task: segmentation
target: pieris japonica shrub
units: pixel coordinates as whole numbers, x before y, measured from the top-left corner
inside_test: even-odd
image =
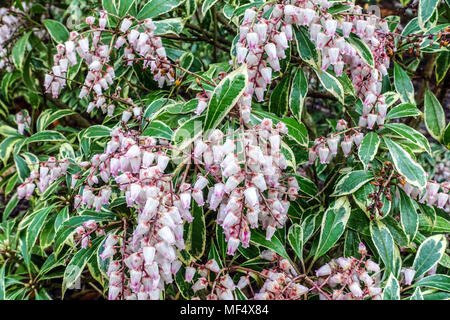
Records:
[[[448,2],[433,0],[391,2],[374,9],[361,2],[316,0],[210,0],[78,1],[19,1],[0,9],[0,156],[1,160],[0,299],[44,299],[79,298],[81,293],[112,300],[203,299],[239,300],[449,299],[450,161],[450,145],[448,81],[450,28]]]

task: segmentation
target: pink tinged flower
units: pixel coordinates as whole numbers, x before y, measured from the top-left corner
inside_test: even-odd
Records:
[[[441,186],[437,183],[433,182],[428,182],[428,183],[426,188],[428,192],[428,196],[434,198],[437,194],[440,187]]]
[[[151,216],[151,217],[156,213],[156,209],[157,209],[159,205],[159,201],[158,201],[153,198],[148,198],[145,205],[143,210],[143,214]]]
[[[143,253],[145,264],[152,264],[155,256],[155,251],[156,253],[155,247],[151,246],[145,246],[143,249]]]
[[[220,270],[220,268],[216,260],[212,259],[210,259],[205,265],[206,268],[215,273],[218,273]]]
[[[266,40],[267,32],[268,27],[266,23],[262,22],[254,25],[254,30],[257,34],[258,36],[259,42],[263,42]]]
[[[376,122],[378,126],[380,126],[384,125],[385,119],[385,117],[378,114],[377,117],[377,118]]]
[[[339,53],[339,49],[337,48],[329,48],[328,53],[329,57],[329,61],[331,65],[333,65],[337,64],[338,60]]]
[[[404,268],[403,271],[405,283],[407,286],[411,285],[415,275],[416,271],[414,269],[410,268]]]
[[[317,270],[315,272],[317,277],[327,276],[331,274],[331,269],[329,265],[330,264],[326,264],[322,266]]]
[[[275,153],[280,151],[280,147],[281,141],[280,135],[276,134],[269,136],[269,140],[271,147],[271,151],[275,152]]]
[[[359,36],[363,36],[364,33],[366,29],[367,25],[368,22],[365,20],[357,20],[356,23],[356,34]]]
[[[182,204],[183,209],[189,209],[190,207],[191,200],[191,196],[190,192],[184,192],[180,194],[180,200]]]
[[[208,149],[208,147],[204,142],[200,141],[199,140],[196,144],[194,151],[194,156],[198,158]]]
[[[194,293],[201,290],[206,288],[208,283],[208,282],[205,278],[201,278],[196,281],[196,282],[192,287],[192,291],[193,289]]]
[[[274,234],[276,230],[277,229],[272,226],[268,226],[266,230],[266,240],[271,240],[271,239]]]
[[[310,164],[314,163],[315,159],[316,161],[317,156],[317,152],[312,148],[310,148],[309,151],[309,156],[308,154],[309,162]]]
[[[310,27],[310,40],[314,41],[315,42],[317,41],[317,37],[319,32],[321,31],[322,27],[321,25],[317,23],[312,23]]]
[[[257,98],[257,101],[260,102],[264,101],[264,96],[265,88],[260,87],[256,87],[258,88],[255,88],[255,94]]]
[[[117,286],[109,286],[108,293],[108,299],[111,300],[116,300],[121,292],[121,288],[120,288]]]
[[[320,50],[323,49],[330,39],[331,38],[324,33],[323,32],[319,32],[317,36],[317,40],[316,44],[318,49]]]
[[[259,39],[258,38],[258,34],[254,32],[249,32],[251,33],[247,33],[246,38],[248,46],[250,51],[253,52],[255,51],[256,47],[258,44]],[[276,50],[275,53],[276,55]]]
[[[129,19],[124,19],[122,22],[122,23],[120,27],[120,31],[124,33],[127,31],[132,24],[132,21]]]
[[[94,204],[95,210],[96,212],[100,212],[101,211],[102,203],[102,198],[100,196],[96,196],[94,200]]]
[[[268,59],[270,60],[268,61],[273,70],[273,71],[277,72],[280,71],[280,64],[278,58],[272,60]]]
[[[366,261],[366,270],[370,272],[379,272],[380,270],[380,268],[378,264],[369,259],[369,260]]]
[[[287,49],[289,47],[287,42],[288,40],[286,35],[283,31],[274,36],[274,40],[279,47],[283,50]]]
[[[131,30],[129,34],[127,36],[128,42],[132,45],[134,45],[140,34],[137,30]]]
[[[237,63],[240,64],[244,63],[246,57],[248,52],[248,50],[247,48],[243,46],[240,46],[236,48],[236,53]]]
[[[200,115],[206,108],[208,105],[206,101],[201,99],[200,99],[197,106],[195,113],[196,115]]]
[[[372,113],[367,116],[367,127],[368,129],[372,129],[377,120],[377,114],[374,114]]]
[[[228,241],[227,248],[227,254],[230,255],[234,255],[240,243],[240,240],[234,237],[230,237]]]
[[[345,38],[349,37],[350,34],[353,26],[353,23],[345,21],[345,22],[342,23],[342,27],[343,37]]]
[[[111,246],[106,246],[103,251],[100,255],[100,258],[103,260],[105,260],[113,256],[114,256],[115,252],[114,248]]]
[[[266,84],[270,84],[272,75],[272,69],[269,67],[265,67],[260,69],[261,76],[263,77],[264,81]]]
[[[273,60],[278,59],[277,57],[277,53],[275,44],[274,44],[270,42],[264,46],[264,49],[266,53],[268,56],[269,60]]]
[[[375,95],[374,94],[370,92],[370,93],[366,95],[366,97],[364,101],[364,105],[369,105],[373,104],[376,100],[377,99]]]
[[[331,19],[327,19],[325,22],[325,31],[328,36],[333,36],[335,33],[337,25],[337,20]]]
[[[131,118],[132,117],[132,113],[127,110],[125,110],[122,114],[122,122],[127,123]]]
[[[244,192],[244,194],[246,202],[251,209],[257,209],[259,206],[257,191],[258,190],[254,187],[248,187]]]
[[[352,139],[350,139],[346,137],[344,141],[341,144],[342,149],[345,157],[348,157],[349,153],[350,154],[352,146]]]
[[[230,210],[228,214],[226,216],[222,224],[222,225],[224,229],[228,229],[236,225],[240,220],[234,213]]]
[[[194,276],[196,272],[196,269],[192,267],[187,267],[185,273],[185,280],[186,282],[190,282],[192,281]]]
[[[162,155],[158,155],[157,161],[157,165],[161,172],[163,172],[166,168],[168,164],[169,160],[169,157],[166,156],[161,154]]]
[[[208,182],[208,181],[204,176],[200,175],[197,177],[197,181],[195,183],[193,188],[196,190],[202,190],[207,186]]]
[[[81,195],[76,195],[74,199],[74,208],[77,209],[80,205],[82,201],[82,199]]]
[[[330,153],[330,149],[327,146],[323,145],[318,148],[319,159],[321,164],[325,164],[328,163],[328,157]]]
[[[262,192],[266,190],[267,188],[266,182],[263,174],[259,173],[252,178],[252,183]]]
[[[24,185],[20,185],[17,190],[18,198],[21,199],[25,198],[26,194],[26,186]]]
[[[89,39],[87,38],[81,38],[78,42],[78,44],[81,50],[85,53],[89,51]],[[98,68],[97,70],[99,70]]]
[[[165,226],[158,231],[158,236],[169,245],[173,245],[175,242],[175,238],[173,233],[169,227]]]
[[[358,122],[358,126],[362,127],[366,127],[368,123],[368,117],[363,115],[363,116],[360,117]]]
[[[449,196],[447,193],[440,192],[438,195],[437,200],[437,206],[442,209],[443,209],[447,202],[448,202]]]
[[[316,12],[313,10],[308,8],[304,10],[303,15],[303,24],[305,25],[309,25],[311,22],[316,16]]]
[[[242,23],[243,24],[250,22],[252,22],[256,15],[256,12],[254,10],[250,9],[246,9],[244,13],[244,17]]]
[[[196,203],[200,206],[203,206],[204,204],[203,192],[199,190],[194,190],[192,193],[192,197]]]
[[[349,286],[349,288],[354,297],[362,297],[363,293],[360,286],[358,282],[352,282]]]
[[[339,139],[339,136],[335,136],[327,139],[327,143],[332,155],[337,155]]]

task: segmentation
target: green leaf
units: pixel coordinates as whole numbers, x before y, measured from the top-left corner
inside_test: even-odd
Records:
[[[153,18],[170,11],[182,4],[185,0],[149,0],[146,4],[141,10],[138,14],[137,19],[142,20],[149,18]]]
[[[80,276],[86,265],[91,256],[96,253],[99,246],[103,239],[102,237],[98,237],[92,241],[92,245],[89,247],[84,249],[80,249],[73,257],[66,267],[64,273],[62,288],[63,296],[67,288],[69,288],[74,285],[77,280]]]
[[[394,63],[394,83],[396,90],[401,96],[400,100],[404,103],[410,103],[415,105],[414,92],[414,88],[412,83],[407,73],[398,63]]]
[[[192,222],[188,224],[187,232],[186,249],[191,255],[197,259],[201,258],[204,252],[206,244],[206,229],[203,208],[198,206],[196,202],[193,201],[192,208],[193,218],[194,218]]]
[[[419,224],[419,217],[413,201],[402,189],[398,188],[398,192],[400,193],[399,201],[400,221],[401,225],[407,236],[410,243],[413,240],[418,230]]]
[[[154,22],[156,28],[153,33],[155,35],[176,34],[182,33],[181,32],[183,28],[183,20],[180,18],[170,18],[172,19],[167,19],[163,20],[155,21]]]
[[[2,221],[4,221],[6,220],[17,205],[19,201],[17,194],[16,192],[9,200],[4,209],[4,210],[2,214]]]
[[[405,124],[401,123],[390,123],[384,125],[386,129],[393,132],[403,138],[408,140],[430,154],[431,154],[431,149],[428,141],[426,137],[418,131]]]
[[[30,175],[30,171],[24,159],[18,155],[14,155],[14,161],[17,169],[19,181],[22,183],[24,182],[26,178]]]
[[[84,131],[83,136],[85,138],[92,138],[109,137],[112,130],[109,128],[105,126],[101,125],[93,125],[95,126],[91,126]]]
[[[379,255],[385,266],[386,270],[386,274],[394,272],[395,268],[394,264],[395,260],[395,247],[394,240],[389,230],[382,222],[373,220],[370,223],[370,231],[372,240],[376,248]]]
[[[205,16],[205,15],[211,7],[215,5],[218,1],[219,0],[204,0],[201,10],[203,16]]]
[[[441,0],[420,0],[418,4],[418,21],[420,26],[423,30],[427,30],[425,28],[425,24],[433,15],[440,1]]]
[[[206,117],[204,123],[204,132],[215,129],[233,107],[244,92],[248,82],[247,66],[244,63],[241,67],[231,73],[222,80],[213,91],[208,107]]]
[[[446,50],[439,53],[436,59],[435,70],[436,82],[438,86],[440,83],[445,77],[450,66],[450,51]]]
[[[324,214],[322,221],[321,228],[320,236],[317,248],[314,255],[315,259],[319,258],[329,250],[340,238],[344,231],[351,212],[350,204],[347,197],[342,197],[331,203],[329,207]]]
[[[415,283],[412,285],[415,287],[424,287],[436,289],[450,292],[450,277],[449,275],[439,274],[435,274],[423,278],[419,280]]]
[[[157,138],[161,138],[169,140],[171,140],[173,133],[172,129],[164,123],[163,122],[158,120],[154,120],[148,125],[144,131],[143,130],[142,136],[149,136]]]
[[[69,116],[75,114],[75,112],[71,110],[67,109],[58,110],[54,111],[54,110],[47,109],[38,117],[36,125],[36,131],[43,131],[55,121],[64,117]]]
[[[273,90],[270,96],[269,107],[269,111],[277,115],[277,116],[284,117],[287,113],[289,105],[289,100],[290,78],[291,78],[289,73],[285,73],[279,82]]]
[[[37,211],[27,230],[26,235],[26,245],[29,250],[31,250],[35,243],[43,226],[48,215],[55,208],[52,206],[48,207],[45,207]]]
[[[359,259],[361,256],[359,253],[359,245],[361,242],[360,238],[357,232],[347,229],[345,233],[344,250],[344,257],[354,257]]]
[[[50,130],[44,130],[34,134],[30,137],[25,140],[27,144],[35,142],[51,142],[66,141],[66,137],[62,134],[56,131]]]
[[[310,40],[310,36],[309,32],[305,27],[301,26],[294,26],[293,29],[296,43],[298,52],[299,52],[300,58],[309,64],[314,66],[315,65],[318,69],[320,66],[319,60],[319,56],[317,53],[316,47],[314,43]]]
[[[6,293],[5,276],[5,271],[6,265],[7,264],[3,263],[0,269],[0,300],[2,301],[6,300]]]
[[[432,92],[427,88],[425,92],[424,105],[424,110],[425,124],[428,131],[433,138],[439,141],[441,141],[442,136],[444,129],[446,125],[445,121],[446,117],[442,107],[440,103]]]
[[[316,73],[323,87],[334,96],[343,104],[344,104],[344,90],[342,84],[332,75],[326,71],[316,70],[314,70]]]
[[[373,173],[362,170],[355,170],[357,171],[352,171],[348,173],[343,177],[339,180],[335,187],[333,194],[330,196],[340,196],[347,195],[353,193],[357,190],[363,185],[373,179]]]
[[[288,236],[288,240],[292,248],[300,260],[303,260],[303,230],[301,226],[297,224],[293,224],[289,229]]]
[[[448,149],[450,149],[450,122],[445,129],[443,133],[442,142],[447,148]]]
[[[413,268],[416,272],[414,279],[418,279],[420,277],[432,268],[442,257],[445,251],[447,244],[446,240],[445,235],[441,234],[439,235],[435,235],[428,238],[420,245],[417,251],[416,256],[413,263]]]
[[[394,276],[392,273],[389,276],[388,280],[385,287],[383,291],[383,300],[400,300],[400,285],[398,281]]]
[[[284,258],[289,259],[289,257],[285,249],[285,247],[276,234],[272,236],[271,240],[266,240],[266,236],[265,235],[262,231],[255,229],[251,231],[251,242],[255,244],[260,245],[274,251]]]
[[[301,122],[301,118],[308,90],[308,83],[303,69],[300,66],[295,73],[294,78],[293,76],[292,84],[289,97],[289,106],[292,113],[297,120]]]
[[[420,110],[414,105],[409,103],[404,103],[394,107],[387,113],[386,118],[390,120],[399,118],[404,117],[416,116],[420,116],[421,114]]]
[[[374,158],[377,153],[379,145],[380,145],[380,141],[381,141],[377,133],[372,132],[368,132],[364,137],[359,147],[358,154],[359,157],[364,166],[364,168],[366,171],[369,164]]]
[[[119,17],[123,17],[126,16],[126,15],[134,4],[135,2],[135,0],[119,0],[118,3],[118,13]]]
[[[13,61],[17,69],[21,70],[22,69],[25,58],[26,47],[28,43],[29,38],[32,32],[33,31],[28,31],[30,32],[25,33],[14,45],[12,52],[12,55]]]
[[[48,31],[51,36],[56,42],[61,43],[67,41],[69,38],[69,33],[67,29],[64,25],[57,21],[49,19],[47,19],[43,21],[43,22]]]
[[[405,150],[396,143],[389,139],[384,137],[383,139],[387,146],[393,161],[394,165],[398,172],[404,176],[407,182],[414,186],[418,187],[419,189],[423,189],[426,185],[427,181],[427,177],[425,172],[423,168],[414,160],[411,157]]]
[[[424,300],[421,290],[418,288],[416,288],[416,289],[412,295],[411,294],[410,300]]]
[[[359,55],[362,59],[364,61],[372,68],[374,68],[374,59],[372,53],[370,49],[365,42],[360,39],[356,34],[351,33],[349,37],[345,40],[349,43],[354,47]]]

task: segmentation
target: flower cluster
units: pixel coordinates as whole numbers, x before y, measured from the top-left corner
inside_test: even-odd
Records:
[[[96,221],[92,219],[91,220],[85,221],[82,226],[77,227],[75,230],[74,236],[74,240],[79,241],[81,244],[81,248],[86,248],[91,245],[90,239],[91,241],[91,234],[94,233],[98,236],[104,234],[103,229],[99,227]]]
[[[25,131],[29,129],[31,125],[31,118],[28,114],[26,115],[22,112],[18,112],[15,117],[16,122],[18,126],[18,130],[19,134],[23,135]]]
[[[88,65],[88,72],[78,97],[82,98],[88,96],[93,89],[94,99],[88,103],[87,112],[92,112],[96,107],[111,116],[114,114],[115,104],[107,101],[116,100],[130,104],[116,97],[120,91],[120,87],[116,88],[116,92],[110,95],[105,94],[112,84],[115,77],[114,65],[109,63],[113,44],[105,44],[101,39],[102,33],[116,32],[106,28],[108,18],[106,11],[101,10],[97,26],[95,17],[90,16],[85,19],[90,29],[86,32],[79,33],[75,31],[71,32],[69,40],[57,46],[57,53],[53,56],[54,64],[50,73],[46,74],[44,84],[46,91],[56,98],[61,90],[66,84],[68,66],[75,66],[78,62],[78,57]],[[147,19],[142,22],[137,23],[135,27],[131,28],[133,21],[125,18],[121,23],[114,46],[118,50],[124,46],[123,53],[123,58],[127,65],[133,65],[136,61],[143,60],[143,69],[149,67],[160,87],[166,82],[170,85],[174,79],[174,71],[168,60],[160,37],[154,36],[153,32],[156,28],[151,19]],[[135,115],[140,115],[140,108],[132,108]],[[132,114],[127,110],[127,116]]]
[[[314,163],[318,156],[321,164],[327,164],[337,155],[339,143],[340,143],[344,156],[347,157],[350,155],[352,148],[353,143],[357,148],[361,143],[365,134],[360,132],[355,129],[352,130],[354,134],[347,134],[347,122],[344,120],[339,120],[336,129],[338,132],[333,134],[329,138],[321,137],[317,138],[314,142],[314,146],[309,149],[309,164]],[[344,137],[342,142],[341,140],[341,133]],[[345,131],[344,133],[338,131]]]
[[[257,228],[260,222],[266,233],[266,238],[270,240],[276,229],[283,227],[287,218],[287,213],[289,206],[288,197],[295,200],[299,187],[295,177],[287,177],[282,174],[288,165],[281,151],[281,136],[287,133],[287,127],[280,121],[275,127],[270,119],[263,119],[260,124],[242,132],[242,139],[235,141],[227,137],[223,143],[225,136],[219,129],[214,130],[206,141],[197,140],[193,152],[194,162],[203,164],[207,174],[216,180],[215,185],[209,189],[206,201],[209,205],[209,210],[218,210],[217,223],[223,227],[228,245],[227,253],[233,255],[241,242],[244,248],[249,246],[250,236],[250,228]],[[200,206],[204,205],[203,189],[208,185],[208,180],[205,176],[199,175],[193,187],[192,197]],[[235,151],[238,145],[240,150]]]
[[[363,112],[358,125],[372,130],[375,123],[379,125],[384,124],[387,108],[384,97],[381,93],[381,77],[386,75],[390,60],[386,52],[393,46],[387,37],[389,30],[387,22],[371,14],[363,16],[361,7],[349,3],[350,9],[344,19],[338,20],[326,11],[332,3],[328,1],[309,1],[301,2],[297,1],[292,4],[265,5],[262,10],[247,9],[240,27],[239,40],[236,46],[236,60],[238,64],[246,62],[248,66],[249,82],[246,93],[250,95],[255,94],[258,101],[263,101],[265,92],[272,79],[272,73],[280,71],[279,59],[286,58],[285,51],[288,47],[288,41],[293,40],[293,25],[309,27],[310,39],[321,53],[322,70],[327,70],[331,66],[337,76],[341,76],[345,65],[349,66],[350,74],[358,96],[364,101]],[[369,64],[347,40],[355,35],[351,33],[356,34],[368,46],[373,56],[373,67]],[[270,18],[266,18],[271,8]]]
[[[276,261],[276,266],[270,269],[266,269],[261,272],[262,276],[267,277],[259,292],[254,295],[253,300],[299,300],[301,296],[309,292],[309,288],[297,282],[303,279],[303,275],[299,276],[292,265],[287,259],[281,258],[272,251],[266,250],[261,253],[263,258],[270,261]]]
[[[449,205],[450,205],[449,198],[450,182],[446,181],[440,184],[434,181],[429,181],[423,193],[420,189],[414,187],[407,182],[401,186],[405,193],[413,199],[417,200],[421,203],[426,203],[430,206],[437,205],[437,207],[442,209]]]
[[[249,283],[249,275],[241,276],[237,284],[234,283],[232,276],[228,273],[222,274],[223,271],[215,259],[211,259],[204,265],[197,265],[197,269],[191,266],[186,268],[185,277],[185,282],[192,282],[195,275],[199,275],[192,286],[195,296],[193,300],[199,299],[199,295],[205,290],[210,293],[204,297],[208,300],[235,300],[234,290],[239,289],[244,289]],[[215,275],[214,281],[208,280],[212,277],[208,274],[211,273]]]
[[[47,188],[55,181],[66,174],[69,167],[69,163],[68,159],[58,160],[54,157],[50,157],[46,162],[40,162],[39,167],[39,171],[35,170],[32,170],[29,177],[18,187],[17,192],[19,199],[29,199],[33,193],[36,187],[36,183],[40,193],[44,193]]]
[[[189,210],[191,199],[188,183],[180,184],[179,193],[173,192],[172,175],[164,173],[169,163],[167,150],[170,146],[162,144],[152,137],[140,137],[137,131],[116,128],[111,133],[111,139],[107,144],[105,152],[93,156],[90,162],[79,164],[88,171],[82,193],[75,197],[75,206],[95,207],[97,211],[110,202],[111,192],[110,180],[114,180],[120,190],[124,192],[127,205],[137,209],[137,224],[130,236],[124,236],[125,243],[119,260],[110,260],[109,298],[115,300],[121,293],[124,299],[158,299],[165,284],[173,282],[173,276],[181,266],[176,252],[185,248],[183,237],[183,222],[193,220]],[[105,242],[101,258],[107,259],[115,256],[118,237],[110,233]],[[77,173],[73,178],[74,185],[80,178]],[[95,187],[103,180],[105,186]],[[129,275],[124,272],[127,268]],[[99,190],[95,196],[95,190]]]
[[[322,266],[316,271],[316,276],[320,278],[316,282],[318,287],[327,287],[333,291],[331,295],[319,293],[320,299],[345,300],[361,300],[366,299],[381,300],[382,289],[378,286],[380,281],[380,268],[378,264],[367,258],[367,251],[365,246],[361,243],[359,246],[360,259],[352,257],[341,257],[333,260]]]
[[[14,7],[6,8],[2,7],[0,10],[0,69],[5,69],[9,72],[12,72],[14,68],[11,51],[19,37],[21,32],[26,25],[26,20],[22,17],[27,14],[23,11]],[[45,31],[38,28],[32,28],[33,34],[42,39],[45,35]],[[24,10],[27,11],[31,7],[28,3],[23,3]]]

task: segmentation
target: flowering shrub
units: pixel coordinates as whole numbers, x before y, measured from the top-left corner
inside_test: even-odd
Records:
[[[304,0],[238,1],[196,0],[102,1],[79,0],[76,7],[57,2],[51,7],[43,1],[15,2],[14,7],[0,8],[0,136],[2,212],[0,227],[0,299],[34,299],[77,298],[80,288],[97,298],[118,299],[300,300],[383,299],[393,300],[448,299],[450,290],[448,235],[450,228],[449,174],[450,138],[448,97],[449,39],[448,3],[435,0],[404,1],[395,9],[383,8],[381,16],[351,1]]]

